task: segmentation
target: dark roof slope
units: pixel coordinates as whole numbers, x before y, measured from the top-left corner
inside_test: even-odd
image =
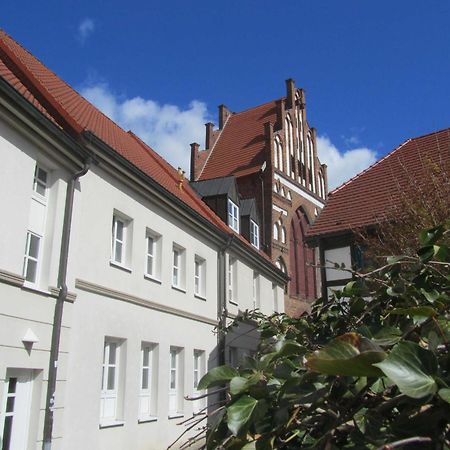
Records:
[[[386,212],[392,207],[399,203],[401,197],[414,183],[426,181],[430,168],[430,163],[441,166],[444,161],[448,164],[450,160],[450,128],[442,130],[408,140],[371,166],[342,185],[329,194],[328,202],[309,231],[307,236],[314,236],[338,233],[343,231],[376,224],[380,220],[386,217]]]
[[[263,151],[265,145],[264,124],[269,121],[274,125],[277,119],[277,105],[275,100],[239,113],[235,113],[230,116],[213,147],[205,165],[199,177],[200,180],[222,177],[233,175],[237,177],[244,176],[259,171],[264,161],[264,155]]]
[[[202,198],[205,197],[215,196],[226,195],[236,186],[236,182],[234,177],[222,177],[224,178],[219,178],[208,180],[193,182],[191,182],[191,185],[194,189]]]

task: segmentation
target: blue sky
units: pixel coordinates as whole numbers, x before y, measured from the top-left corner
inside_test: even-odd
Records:
[[[367,1],[362,0],[282,1],[250,0],[130,1],[68,0],[26,1],[20,2],[5,0],[2,4],[1,26],[57,73],[125,127],[134,129],[173,164],[187,165],[189,142],[203,140],[203,121],[216,119],[217,104],[224,103],[236,112],[284,95],[284,79],[291,77],[306,90],[309,123],[318,129],[322,158],[328,162],[335,184],[341,182],[408,138],[450,126],[450,1],[389,0]]]

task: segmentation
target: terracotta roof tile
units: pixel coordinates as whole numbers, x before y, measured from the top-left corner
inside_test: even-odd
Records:
[[[237,177],[247,175],[255,172],[259,170],[264,161],[264,155],[263,151],[265,146],[264,125],[267,122],[275,123],[277,119],[277,108],[276,101],[272,101],[248,110],[239,113],[235,113],[230,116],[213,147],[203,170],[198,180],[202,180],[233,175]]]
[[[127,132],[120,127],[45,66],[36,58],[4,32],[0,30],[0,76],[49,119],[63,127],[67,126],[72,127],[74,132],[90,131],[115,151],[130,162],[141,171],[152,178],[165,189],[183,202],[194,211],[204,217],[219,229],[228,234],[235,234],[198,196],[190,186],[187,179],[183,184],[183,189],[179,190],[179,176],[176,170],[157,153],[131,132]],[[251,251],[256,251],[242,236],[236,235]],[[271,260],[263,252],[257,251],[267,262]]]
[[[394,206],[399,203],[402,192],[407,192],[412,183],[417,183],[417,180],[426,180],[430,162],[439,165],[450,163],[450,128],[442,130],[408,140],[368,168],[331,192],[326,205],[307,234],[313,236],[331,234],[374,224],[383,219],[390,207]]]

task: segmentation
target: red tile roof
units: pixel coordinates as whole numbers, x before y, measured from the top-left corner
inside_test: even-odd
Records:
[[[70,134],[78,134],[84,131],[90,131],[115,151],[130,162],[142,172],[149,176],[165,189],[183,202],[194,211],[205,218],[223,232],[230,234],[235,234],[198,196],[186,180],[183,185],[183,189],[179,190],[179,176],[176,169],[167,162],[151,148],[131,132],[126,132],[89,102],[8,35],[0,29],[0,76],[43,114]],[[239,236],[237,237],[249,248],[256,251],[246,240]],[[268,261],[271,260],[262,252],[257,252]]]
[[[408,140],[371,166],[342,185],[329,194],[328,202],[309,231],[307,236],[316,236],[337,233],[375,224],[386,217],[386,212],[400,201],[402,191],[407,193],[412,183],[422,182],[426,179],[430,169],[430,162],[442,167],[444,160],[447,165],[450,161],[450,128]]]
[[[264,161],[264,155],[263,151],[266,141],[264,131],[264,124],[269,121],[274,125],[277,119],[277,108],[276,101],[270,101],[270,102],[239,113],[235,113],[230,116],[212,149],[204,168],[199,177],[199,180],[203,180],[233,175],[237,177],[244,176],[259,171]]]

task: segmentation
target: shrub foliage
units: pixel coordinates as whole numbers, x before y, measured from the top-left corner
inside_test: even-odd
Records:
[[[353,278],[344,289],[316,302],[310,315],[295,319],[279,313],[268,317],[256,312],[247,312],[239,320],[255,320],[262,335],[257,357],[245,359],[239,368],[216,367],[204,376],[198,388],[214,393],[214,386],[226,386],[227,398],[210,411],[205,444],[206,449],[376,449],[409,448],[450,449],[450,360],[449,355],[450,249],[445,243],[450,232],[450,225],[446,224],[421,233],[421,248],[415,256],[396,256],[387,258],[385,265],[370,273],[353,273]]]

